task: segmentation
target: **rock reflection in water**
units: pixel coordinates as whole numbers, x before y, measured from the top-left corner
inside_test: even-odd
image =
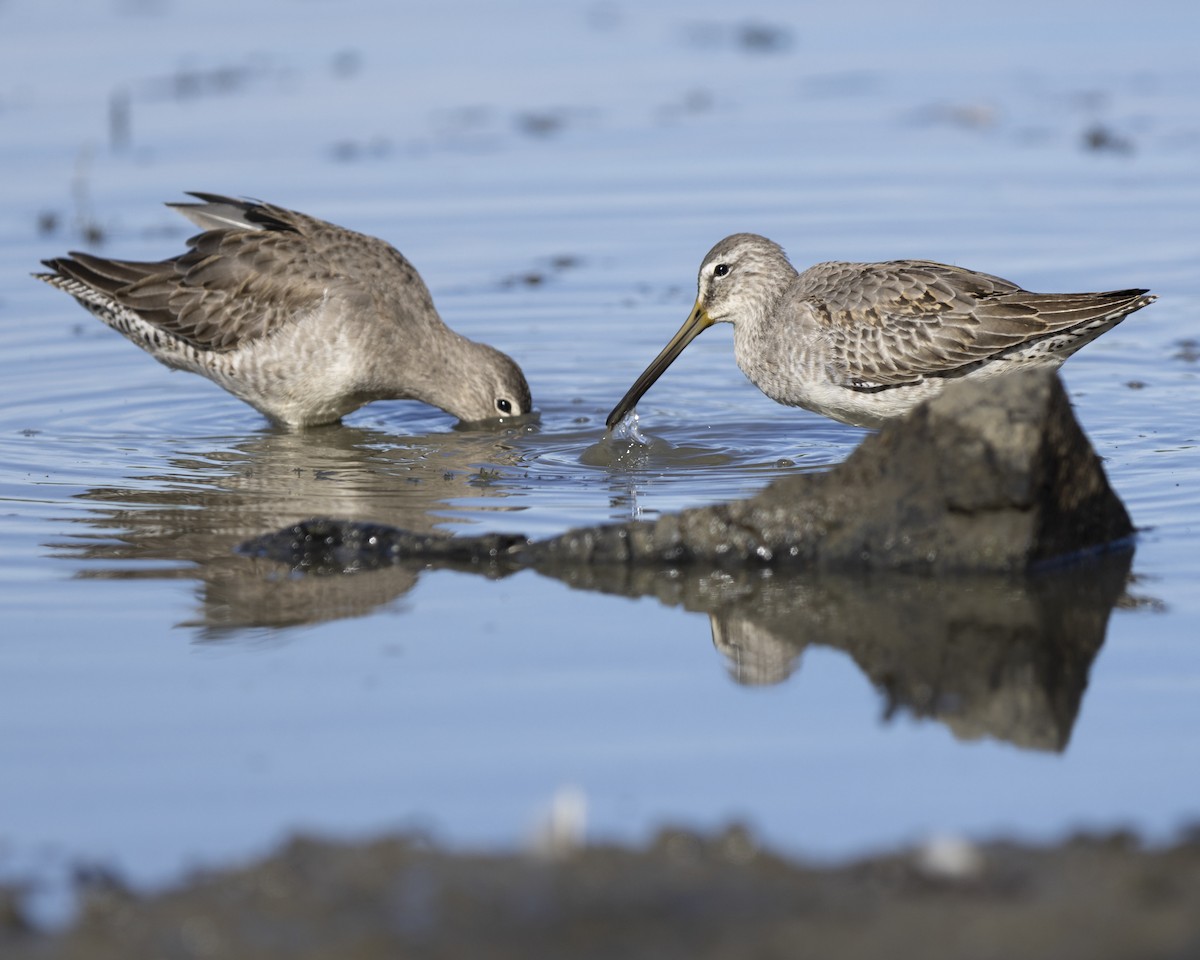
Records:
[[[179,626],[198,628],[203,639],[218,639],[244,628],[276,628],[362,615],[407,593],[417,581],[418,569],[394,565],[369,577],[330,579],[291,576],[272,563],[235,554],[236,546],[253,535],[326,511],[354,520],[377,520],[416,531],[434,532],[453,499],[487,498],[504,511],[505,486],[497,469],[517,464],[520,454],[509,445],[507,432],[477,430],[405,438],[343,425],[301,432],[268,429],[231,449],[176,458],[177,474],[154,477],[154,488],[146,489],[142,477],[130,477],[128,485],[91,489],[78,496],[97,505],[86,517],[66,520],[90,528],[52,545],[61,557],[95,561],[77,574],[85,578],[196,579],[199,592],[199,616]]]
[[[997,738],[1031,750],[1062,751],[1068,744],[1093,660],[1103,643],[1111,610],[1125,595],[1133,553],[1126,547],[1029,575],[980,574],[945,577],[889,572],[843,573],[782,569],[712,569],[701,566],[537,565],[538,572],[577,589],[630,597],[652,596],[664,604],[710,615],[713,642],[736,682],[748,686],[777,684],[791,676],[807,647],[820,646],[844,650],[884,696],[886,718],[901,712],[944,722],[959,739]],[[286,570],[307,572],[335,596],[340,587],[357,599],[367,592],[360,588],[393,571],[447,568],[503,577],[521,568],[521,537],[435,538],[398,530],[389,532],[375,525],[313,520],[248,542],[242,547],[261,564],[304,557]],[[486,539],[494,545],[490,556],[473,549]],[[369,553],[361,545],[377,541],[384,546]],[[356,558],[352,568],[338,561],[343,554]]]
[[[915,577],[891,576],[871,578],[823,577],[796,590],[795,585],[766,583],[762,591],[711,614],[714,644],[725,655],[732,675],[741,683],[776,683],[788,677],[810,644],[844,650],[885,697],[887,717],[901,711],[942,721],[962,740],[991,736],[1026,748],[1060,751],[1067,746],[1093,660],[1104,640],[1109,614],[1122,595],[1131,557],[1125,552],[1082,567],[1018,581],[994,578],[943,583]]]
[[[1028,576],[966,576],[943,578],[901,574],[821,574],[786,571],[689,571],[598,567],[572,571],[568,578],[573,587],[631,596],[654,596],[664,603],[710,615],[713,642],[736,682],[747,685],[776,684],[789,678],[810,646],[843,649],[885,697],[885,717],[901,712],[941,721],[960,739],[994,737],[1027,748],[1060,752],[1068,744],[1093,659],[1104,642],[1110,612],[1125,594],[1133,552],[1118,549],[1076,564]]]

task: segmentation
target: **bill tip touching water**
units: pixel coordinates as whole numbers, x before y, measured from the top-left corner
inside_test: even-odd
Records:
[[[388,243],[282,207],[206,193],[192,193],[201,202],[168,204],[202,228],[181,254],[158,262],[121,261],[78,252],[44,262],[51,271],[34,276],[74,296],[80,304],[168,367],[204,375],[276,422],[297,427],[330,423],[374,400],[409,399],[430,403],[465,422],[502,420],[532,411],[530,388],[519,366],[501,351],[457,334],[444,324],[421,277],[407,259]]]
[[[1040,294],[992,275],[926,260],[900,260],[876,263],[825,262],[798,273],[777,243],[759,235],[742,233],[723,238],[703,259],[698,276],[696,301],[684,324],[615,406],[605,421],[609,429],[619,424],[691,341],[715,322],[733,323],[736,364],[762,392],[783,405],[799,406],[854,426],[876,427],[936,395],[953,379],[986,378],[1028,366],[1060,366],[1070,355],[1157,298],[1141,287],[1098,293]]]

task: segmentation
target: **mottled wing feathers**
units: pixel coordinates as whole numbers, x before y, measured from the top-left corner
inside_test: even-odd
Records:
[[[253,244],[246,243],[247,234],[212,231],[194,237],[189,251],[177,257],[159,262],[116,261],[76,252],[65,258],[46,262],[55,272],[76,280],[143,318],[146,322],[198,348],[220,352],[234,349],[246,340],[264,336],[319,304],[326,289],[321,277],[296,271],[283,281],[262,270],[264,257],[288,255],[289,250],[274,237],[256,237]]]
[[[1081,346],[1145,303],[1145,290],[1071,294],[1034,294],[998,277],[931,262],[907,260],[873,264],[828,263],[815,266],[798,278],[792,302],[817,325],[829,359],[828,375],[839,384],[862,389],[919,382],[925,376],[943,374],[980,363],[1019,346],[1078,327]]]
[[[270,333],[317,309],[330,295],[360,296],[366,304],[371,300],[371,277],[388,275],[390,283],[403,276],[408,295],[430,304],[428,292],[411,265],[387,243],[274,205],[232,199],[213,194],[194,194],[203,204],[170,204],[206,231],[189,239],[186,253],[158,262],[117,261],[81,253],[46,262],[49,268],[98,292],[157,327],[199,349],[223,352]]]

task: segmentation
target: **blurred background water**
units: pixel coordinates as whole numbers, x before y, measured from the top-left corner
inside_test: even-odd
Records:
[[[1200,790],[1200,568],[1197,563],[1200,204],[1200,13],[1185,3],[834,4],[561,2],[398,4],[369,0],[269,0],[256,4],[121,0],[83,5],[4,0],[0,4],[0,449],[0,873],[50,877],[80,862],[105,862],[140,884],[259,852],[296,829],[354,837],[393,827],[422,828],[449,845],[520,846],[555,791],[574,785],[587,798],[588,837],[638,840],[666,821],[709,829],[738,818],[771,843],[796,854],[838,858],[940,832],[1049,838],[1080,828],[1132,827],[1161,840],[1197,815]],[[402,569],[340,579],[293,581],[232,552],[239,541],[315,513],[451,532],[511,529],[535,536],[749,494],[787,471],[825,469],[854,449],[864,432],[769,402],[736,370],[728,327],[699,339],[639,404],[649,449],[616,461],[587,454],[603,438],[603,417],[686,315],[700,258],[723,235],[746,229],[780,241],[799,268],[823,259],[932,258],[997,273],[1036,291],[1150,287],[1162,298],[1068,362],[1063,373],[1079,417],[1141,531],[1129,587],[1102,601],[1070,668],[1038,662],[1033,629],[1015,628],[998,670],[978,676],[970,704],[922,688],[922,660],[973,660],[945,623],[932,628],[913,605],[976,615],[994,601],[968,589],[877,588],[873,625],[854,621],[836,585],[686,584],[680,601],[578,590],[526,573],[502,580]],[[59,293],[28,278],[40,259],[78,248],[135,260],[177,253],[191,227],[161,204],[188,189],[259,197],[391,240],[419,267],[449,325],[517,357],[532,385],[540,423],[498,431],[459,430],[443,413],[411,403],[372,404],[331,429],[280,432],[208,381],[163,369]],[[731,619],[704,602],[736,587],[746,598]],[[887,678],[917,669],[904,693]]]

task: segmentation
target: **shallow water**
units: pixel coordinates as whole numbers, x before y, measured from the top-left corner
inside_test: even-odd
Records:
[[[708,828],[736,818],[793,852],[837,857],[938,832],[1049,837],[1082,827],[1132,826],[1160,839],[1200,812],[1200,615],[1197,219],[1200,214],[1200,77],[1192,50],[1200,15],[1181,5],[1020,5],[1003,22],[961,4],[919,3],[902,19],[869,2],[796,16],[793,4],[760,2],[735,17],[716,2],[642,10],[620,3],[445,4],[404,21],[384,2],[185,5],[156,0],[96,5],[67,23],[46,4],[0,3],[0,475],[0,605],[0,871],[51,874],[75,861],[105,860],[139,883],[169,879],[187,865],[250,855],[298,828],[352,836],[396,826],[422,826],[450,844],[517,845],[564,784],[585,792],[590,837],[639,838],[667,819]],[[232,552],[241,540],[314,514],[382,521],[418,530],[551,532],[747,495],[788,471],[825,469],[854,449],[864,432],[770,403],[736,371],[728,327],[701,336],[638,406],[648,449],[612,448],[603,417],[686,316],[702,254],[726,233],[751,229],[783,242],[795,262],[921,256],[978,267],[1037,289],[1150,287],[1162,298],[1071,360],[1063,374],[1079,415],[1140,530],[1129,595],[1112,615],[1060,745],[1033,747],[894,705],[886,689],[830,638],[845,623],[807,624],[768,683],[739,671],[717,623],[693,608],[576,589],[526,573],[495,581],[455,572],[394,570],[339,579],[293,581]],[[393,240],[420,269],[448,323],[519,358],[541,416],[499,431],[458,429],[440,412],[406,403],[373,404],[335,427],[295,434],[275,429],[208,382],[161,368],[58,293],[27,278],[40,259],[80,246],[131,259],[175,253],[190,227],[159,204],[190,188],[261,197]]]

